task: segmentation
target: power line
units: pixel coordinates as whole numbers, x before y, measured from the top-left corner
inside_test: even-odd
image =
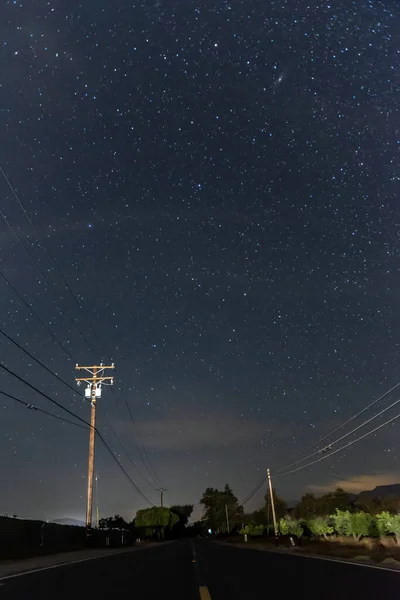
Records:
[[[65,286],[70,293],[79,309],[84,317],[94,336],[97,340],[104,351],[106,352],[106,348],[94,329],[69,285],[65,277],[59,268],[54,257],[45,243],[32,220],[26,210],[15,189],[9,179],[2,166],[0,164],[0,171],[5,179],[19,205],[34,231],[43,247],[49,256],[56,271],[57,271]],[[7,225],[42,278],[47,281],[46,277],[8,220],[0,210],[0,213]],[[152,478],[159,482],[160,481],[152,465],[139,433],[137,431],[144,453],[150,466],[149,472]],[[83,340],[88,346],[92,353],[94,353],[93,349],[73,318],[68,314],[71,323],[77,330]],[[135,464],[132,460],[115,432],[114,433],[117,439],[131,463]],[[137,448],[140,456],[147,469],[149,469],[139,449]],[[68,352],[68,356],[72,359],[72,357]],[[62,382],[70,387],[66,382]],[[55,336],[51,333],[54,338]],[[42,364],[45,369],[46,367]]]
[[[145,501],[149,504],[154,507],[155,506],[143,493],[140,489],[134,482],[126,471],[104,439],[98,431],[96,428],[96,433],[100,438],[102,442],[111,456],[117,464],[128,480],[133,486],[135,489]]]
[[[8,373],[44,397],[52,403],[69,414],[83,423],[90,428],[90,423],[83,419],[67,408],[40,390],[8,368],[4,364],[0,362],[0,368],[4,371]]]
[[[17,342],[10,336],[0,328],[0,333],[33,360],[59,381],[69,388],[71,391],[81,399],[82,399],[81,394],[68,383],[59,376],[49,368],[41,361],[32,354]],[[113,433],[124,452],[128,459],[134,467],[145,482],[152,484],[148,482],[130,456],[122,442],[112,426],[110,421],[108,417],[105,417]],[[155,488],[156,490],[155,486],[151,486]]]
[[[3,167],[0,164],[0,171],[5,179],[17,202],[31,226],[44,249],[50,258],[54,268],[57,272],[62,280],[66,288],[70,294],[85,320],[92,333],[97,340],[104,352],[108,352],[107,351],[102,341],[97,334],[69,284],[64,275],[58,266],[56,261],[52,253],[38,231],[33,221],[26,210],[20,198],[10,180],[5,172]]]
[[[39,322],[46,330],[52,338],[61,348],[66,355],[73,361],[73,357],[69,352],[57,338],[44,321],[40,317],[33,308],[23,297],[0,269],[0,276],[7,284],[17,296],[20,300],[36,318]],[[68,383],[48,367],[41,361],[15,340],[0,328],[0,333],[7,339],[59,381],[65,385],[76,395],[82,400],[81,394]],[[112,427],[110,421],[108,422],[113,433],[128,459],[135,468],[144,481],[156,489],[143,475],[129,454],[118,435]],[[87,425],[90,429],[90,423],[83,421]],[[60,408],[67,410],[63,406],[59,405]]]
[[[33,221],[24,206],[15,188],[12,184],[3,167],[0,164],[0,170],[13,195],[44,249],[50,258],[54,268],[56,270],[73,299],[78,308],[82,314],[87,324],[105,353],[107,351],[102,341],[97,334],[75,295],[64,275],[59,268],[53,255],[37,229]],[[133,423],[143,451],[143,455],[137,446],[137,449],[140,457],[150,474],[160,486],[161,484],[160,480],[153,466],[138,430],[127,401],[126,401],[130,417]],[[3,213],[0,213],[9,228],[27,255],[38,271],[41,277],[47,282],[47,279],[25,246],[20,238]],[[77,330],[83,340],[85,341],[92,353],[94,353],[93,349],[73,318],[68,314],[70,321]]]
[[[313,465],[329,458],[335,454],[342,451],[357,442],[374,433],[385,426],[391,423],[400,418],[400,413],[392,418],[370,431],[341,447],[337,449],[333,452],[327,455],[325,455],[316,460],[311,462],[296,469],[277,475],[277,477],[282,477],[301,470],[309,467]]]
[[[356,442],[376,431],[385,425],[393,421],[399,417],[395,417],[382,425],[351,442],[333,452],[331,452],[325,456],[304,466],[297,469],[294,469],[280,475],[278,474],[286,469],[292,467],[309,460],[318,454],[320,454],[323,450],[319,450],[295,462],[291,462],[285,467],[280,468],[276,473],[280,476],[288,475],[326,459]],[[400,399],[399,399],[378,413],[356,427],[336,440],[330,443],[329,448],[351,435],[377,418],[395,406],[400,403]],[[365,412],[369,408],[381,400],[399,386],[400,382],[399,382],[376,400],[343,424],[335,429],[331,434],[324,436],[320,441],[328,437],[352,421],[358,416]],[[242,506],[249,502],[258,491],[267,479],[267,474],[248,495],[241,504]],[[310,447],[315,447],[319,442],[317,442]]]
[[[47,253],[51,260],[54,268],[57,272],[77,305],[90,329],[104,351],[107,352],[102,341],[98,336],[62,272],[59,268],[53,255],[50,251],[25,208],[20,198],[10,180],[5,172],[3,167],[0,164],[0,170],[12,193],[39,240],[42,246]],[[0,211],[2,217],[30,260],[38,271],[43,280],[48,281],[38,265],[4,214]],[[150,468],[149,472],[156,481],[160,482],[148,455],[138,430],[136,430],[139,439],[142,446],[144,455],[147,459],[148,464]],[[93,349],[73,318],[68,314],[70,321],[77,330],[81,337],[86,343],[93,353]],[[128,405],[127,406],[132,421],[136,427],[132,414]],[[115,436],[123,449],[124,447],[121,441],[114,431]],[[141,453],[139,452],[144,464],[148,468]],[[126,450],[123,450],[133,464]]]
[[[66,355],[73,361],[73,358],[69,351],[65,347],[57,338],[47,325],[36,312],[31,304],[28,303],[13,285],[0,269],[0,276],[7,284],[17,296],[24,305],[36,318],[39,322],[47,331],[52,338],[61,348]]]
[[[0,368],[11,375],[48,400],[81,422],[88,427],[91,428],[90,423],[83,419],[73,412],[46,394],[18,375],[0,362]],[[121,470],[139,494],[152,506],[154,505],[142,492],[140,489],[131,478],[113,452],[98,429],[95,427],[95,431],[111,456],[118,465]]]
[[[38,364],[49,373],[66,386],[76,395],[82,400],[81,394],[68,383],[57,374],[48,367],[41,361],[32,354],[4,331],[0,327],[0,334],[1,334],[23,352]]]
[[[13,227],[3,213],[0,210],[0,215],[6,223],[8,227],[15,237],[32,263],[35,267],[39,274],[42,279],[47,283],[49,291],[53,294],[53,298],[58,302],[53,290],[53,285],[49,283],[48,279],[39,266],[21,239],[18,235]],[[93,354],[95,353],[84,333],[82,332],[75,319],[73,318],[68,310],[65,310],[66,313],[71,324],[75,328],[82,339]],[[56,308],[62,317],[62,312],[56,303]]]
[[[55,414],[40,408],[34,405],[27,403],[20,399],[1,390],[0,389],[0,394],[14,401],[23,405],[29,409],[38,412],[45,414],[53,418],[58,419],[62,421],[81,428],[86,430],[90,429],[89,428],[79,423],[74,422],[59,416]]]
[[[268,476],[266,473],[256,486],[246,497],[239,505],[243,506],[253,498],[253,497],[265,483],[267,480]]]
[[[143,455],[137,444],[136,447],[141,458],[143,463],[146,467],[151,476],[155,479],[156,483],[162,487],[162,485],[149,457],[146,449],[142,439],[139,432],[137,425],[130,408],[129,404],[125,395],[124,396],[125,404],[126,404],[131,421],[134,427],[141,446],[143,451]],[[143,456],[147,459],[147,465],[145,460]]]
[[[294,460],[303,454],[312,449],[318,445],[323,441],[330,437],[353,421],[362,414],[371,408],[388,395],[398,387],[400,386],[400,382],[399,382],[383,394],[360,411],[354,415],[342,424],[337,427],[329,433],[322,437],[317,441],[304,449],[291,458],[288,462],[287,466],[281,468],[276,472],[278,473],[283,470],[298,463],[293,463]]]
[[[362,423],[352,430],[336,440],[330,443],[326,450],[329,450],[333,446],[349,436],[380,416],[392,408],[399,403],[400,403],[400,399],[399,399],[378,413]],[[286,468],[289,468],[296,465],[308,460],[324,451],[324,449],[320,449],[308,456],[288,465]],[[282,468],[276,473],[278,473],[286,469]]]
[[[103,416],[106,420],[112,432],[123,451],[129,461],[136,470],[144,482],[151,486],[154,490],[158,489],[143,475],[141,471],[137,465],[133,460],[126,449],[120,438],[116,432],[106,411],[102,411]]]

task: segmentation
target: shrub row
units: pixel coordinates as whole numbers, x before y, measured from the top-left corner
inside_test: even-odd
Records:
[[[314,517],[307,520],[297,519],[288,514],[279,520],[279,531],[281,535],[290,535],[299,538],[306,532],[317,538],[329,539],[332,535],[350,537],[357,541],[365,537],[371,537],[378,538],[389,535],[394,537],[398,546],[400,546],[400,514],[393,514],[386,511],[376,515],[372,515],[364,511],[354,512],[336,509],[335,514]],[[258,537],[264,535],[266,528],[262,525],[247,525],[238,533]]]
[[[315,517],[305,521],[296,519],[289,515],[287,515],[279,521],[279,530],[282,535],[289,535],[301,537],[306,529],[316,537],[322,537],[326,539],[335,534],[341,536],[351,536],[357,541],[364,537],[379,537],[387,535],[395,536],[396,542],[400,547],[400,514],[392,514],[385,511],[376,515],[372,515],[363,511],[357,512],[336,509],[335,514]]]

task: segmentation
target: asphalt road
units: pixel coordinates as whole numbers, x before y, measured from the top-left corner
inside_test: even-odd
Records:
[[[24,600],[32,598],[43,600],[72,600],[76,598],[113,599],[132,597],[138,600],[163,598],[178,600],[253,600],[271,596],[279,599],[342,600],[361,598],[365,600],[382,600],[399,598],[400,573],[336,562],[230,547],[209,542],[205,540],[171,542],[157,547],[129,552],[30,573],[0,580],[0,600]]]

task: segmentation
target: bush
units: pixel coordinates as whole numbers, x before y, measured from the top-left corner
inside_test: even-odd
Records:
[[[331,516],[334,524],[334,529],[338,535],[351,536],[357,541],[360,541],[361,537],[376,534],[377,530],[375,518],[369,514],[362,511],[351,514],[349,510],[343,511],[337,509],[335,514]]]
[[[307,521],[307,525],[313,535],[319,537],[323,536],[326,539],[328,539],[328,535],[334,534],[334,528],[330,524],[330,518],[327,516],[320,516],[314,518]]]
[[[376,516],[379,532],[382,534],[390,534],[395,536],[396,542],[399,547],[400,545],[400,515],[396,514],[391,514],[385,511]]]
[[[253,525],[247,525],[239,531],[239,534],[243,535],[258,536],[262,536],[264,533],[264,526],[262,525],[255,526]]]
[[[376,522],[375,518],[371,515],[362,511],[359,512],[353,513],[351,515],[351,533],[354,539],[359,540],[363,537],[376,533]]]
[[[331,518],[333,522],[334,530],[339,536],[351,536],[351,515],[349,511],[342,511],[337,508],[335,514],[331,515]]]
[[[303,535],[304,528],[301,525],[299,520],[295,519],[288,515],[284,516],[286,517],[280,519],[279,524],[279,528],[281,535],[293,535],[299,538]]]

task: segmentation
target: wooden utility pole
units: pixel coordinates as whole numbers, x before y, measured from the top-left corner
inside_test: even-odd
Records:
[[[86,518],[86,525],[87,531],[91,531],[92,523],[93,482],[94,468],[96,421],[96,399],[101,397],[101,387],[103,383],[106,385],[112,385],[114,378],[111,376],[104,376],[105,369],[114,369],[114,363],[110,366],[104,366],[101,362],[100,365],[88,366],[79,366],[76,363],[76,369],[87,371],[90,376],[75,378],[78,385],[85,381],[88,384],[85,390],[85,397],[91,400],[91,414],[90,423],[89,446],[88,469],[87,499]]]
[[[228,507],[226,503],[225,505],[226,522],[227,530],[227,534],[231,533],[230,532],[230,526],[229,522]]]
[[[99,528],[99,505],[98,486],[98,477],[97,472],[95,477],[96,493],[96,527]]]
[[[267,472],[268,480],[271,503],[272,515],[273,516],[274,530],[275,535],[276,545],[278,545],[278,530],[276,518],[275,507],[273,492],[272,485],[271,477],[269,468],[268,467]]]
[[[168,490],[164,488],[160,488],[156,490],[160,492],[160,506],[163,507],[163,493]]]

